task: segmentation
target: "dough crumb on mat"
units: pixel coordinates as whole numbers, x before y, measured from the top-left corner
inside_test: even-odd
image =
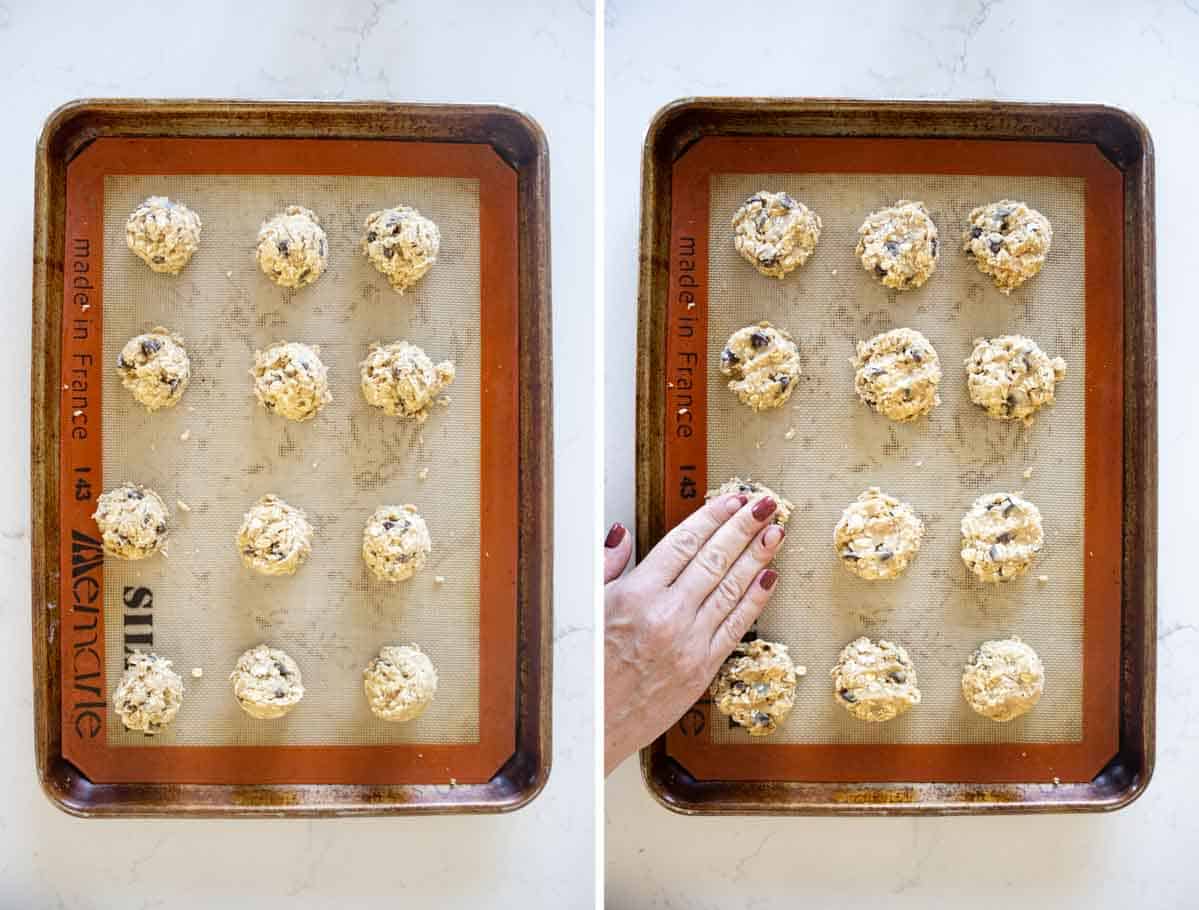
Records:
[[[415,644],[405,646],[384,646],[363,671],[364,689],[370,709],[375,716],[385,721],[396,722],[411,720],[421,715],[433,700],[438,686],[437,672],[430,658]]]
[[[420,280],[434,266],[440,247],[440,231],[435,223],[410,206],[400,205],[395,207],[371,213],[366,219],[361,247],[363,253],[374,268],[387,279],[392,288],[401,295]]]
[[[391,506],[387,505],[377,508],[364,527],[362,550],[364,562],[377,578],[384,581],[397,582],[409,579],[422,569],[431,551],[431,537],[426,523],[414,505]]]
[[[1039,702],[1044,690],[1044,667],[1037,653],[1019,638],[1014,636],[1007,639],[984,641],[973,653],[965,665],[961,681],[962,693],[969,706],[978,714],[998,722],[1007,722],[1028,712]]]
[[[163,196],[151,196],[144,200],[129,216],[126,223],[126,240],[128,248],[152,270],[159,273],[177,275],[188,263],[198,248],[202,226],[200,217],[187,206]]]
[[[756,412],[780,407],[789,399],[801,374],[800,359],[798,349],[790,334],[766,321],[737,330],[728,340],[721,354],[720,365],[721,373],[730,379],[727,387],[737,394],[740,401]]]
[[[132,731],[153,735],[172,722],[180,710],[184,693],[183,681],[172,668],[172,661],[155,654],[135,650],[126,659],[126,668],[113,695],[113,705],[125,728]]]
[[[863,267],[877,281],[886,287],[900,291],[919,288],[927,282],[936,269],[939,242],[937,228],[929,215],[923,202],[915,202],[901,199],[893,206],[870,213],[858,230],[859,237],[855,251]]]
[[[790,272],[804,265],[815,250],[820,236],[822,225],[820,217],[801,202],[797,201],[785,192],[771,192],[763,190],[753,194],[736,210],[731,223],[734,233],[734,245],[739,254],[763,275],[782,279]]]
[[[790,501],[781,496],[759,481],[748,478],[744,480],[738,477],[733,477],[717,488],[706,492],[705,501],[720,496],[736,493],[746,494],[749,503],[754,503],[767,498],[773,499],[776,504],[776,510],[772,517],[773,523],[782,526],[786,524],[790,517],[794,506]]]
[[[304,695],[301,673],[295,661],[283,651],[263,643],[250,649],[240,656],[230,677],[234,696],[244,711],[251,716],[260,719],[273,719],[281,717],[291,711]]]
[[[294,342],[281,341],[262,351],[255,350],[252,373],[255,395],[266,410],[294,421],[305,421],[313,418],[332,398],[328,383],[328,369],[320,359],[318,346]]]
[[[176,503],[178,508],[184,512],[191,512],[191,507],[181,499],[177,499]]]
[[[200,667],[193,667],[191,671],[191,677],[198,679],[203,677],[203,669]]]
[[[265,221],[258,232],[256,252],[256,259],[262,272],[279,287],[297,289],[313,283],[323,274],[327,265],[327,237],[315,213],[301,206],[292,205]]]
[[[984,582],[1006,582],[1024,575],[1044,543],[1041,514],[1036,505],[1015,493],[1000,492],[981,495],[961,520],[961,558],[976,576]]]
[[[835,551],[843,566],[854,575],[866,580],[887,580],[896,578],[903,572],[919,550],[924,532],[924,525],[911,506],[875,487],[869,487],[846,507],[834,530],[833,540]]]
[[[896,422],[909,422],[927,414],[941,402],[937,389],[942,377],[938,354],[924,334],[910,328],[900,328],[879,334],[856,345],[856,356],[850,360],[855,368],[855,389],[861,401],[878,413]]]
[[[969,225],[962,237],[962,251],[973,259],[980,272],[991,277],[996,288],[1006,295],[1040,272],[1051,247],[1053,233],[1049,219],[1023,202],[1004,199],[974,209],[969,215]]]
[[[186,351],[183,338],[164,327],[158,326],[145,333],[131,338],[124,346],[117,359],[117,370],[124,388],[130,391],[134,398],[150,412],[173,406],[180,400],[190,381],[190,360]]]
[[[903,714],[921,702],[921,693],[917,685],[916,671],[905,649],[886,640],[880,640],[876,643],[863,636],[848,644],[841,652],[837,662],[831,672],[835,699],[846,711],[859,720],[874,722],[885,722]]]
[[[1017,335],[1006,335],[990,339],[983,338],[975,339],[973,352],[966,362],[970,400],[985,410],[990,417],[1000,420],[1020,420],[1031,426],[1038,409],[1055,401],[1055,386],[1066,377],[1067,363],[1060,357],[1050,358],[1033,340]]]
[[[243,565],[263,575],[292,575],[310,556],[314,530],[304,511],[289,504],[273,494],[267,494],[262,497],[246,512],[236,538],[236,543]]]
[[[435,365],[423,349],[405,340],[385,345],[378,342],[371,344],[367,358],[360,363],[361,388],[364,398],[370,405],[382,409],[385,414],[414,420],[418,423],[424,423],[439,394],[454,380],[456,373],[454,364],[447,360]]]
[[[758,639],[740,643],[722,665],[709,690],[716,708],[753,736],[763,736],[774,732],[793,708],[798,677],[806,674],[806,668],[794,664],[784,644]]]
[[[123,483],[98,497],[96,510],[92,517],[97,521],[105,552],[125,560],[140,560],[159,552],[164,553],[169,531],[169,514],[164,501],[155,491],[136,483]]]
[[[188,441],[191,436],[191,430],[185,430],[180,436],[180,441]]]

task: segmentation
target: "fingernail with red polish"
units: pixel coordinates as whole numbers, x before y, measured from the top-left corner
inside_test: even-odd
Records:
[[[729,497],[726,503],[726,511],[729,516],[735,515],[748,501],[744,495],[734,495]]]
[[[784,528],[776,524],[771,524],[763,534],[763,541],[764,545],[771,548],[777,546],[786,534]]]
[[[760,578],[759,583],[763,590],[769,591],[773,588],[778,578],[778,573],[771,569],[767,569]]]
[[[621,523],[617,522],[612,525],[606,537],[604,545],[609,549],[614,548],[620,544],[624,538],[626,533],[626,529]]]
[[[752,514],[755,519],[760,521],[765,519],[769,516],[774,513],[777,507],[775,502],[771,497],[766,497],[755,504]]]

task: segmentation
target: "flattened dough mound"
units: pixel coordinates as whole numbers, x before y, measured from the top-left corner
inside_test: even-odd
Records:
[[[117,359],[117,368],[123,386],[132,393],[133,397],[150,412],[173,406],[180,400],[190,381],[190,362],[182,337],[159,325],[147,333],[133,337],[126,343]]]
[[[301,343],[281,341],[262,351],[255,351],[255,361],[251,374],[254,380],[254,391],[260,403],[269,411],[294,421],[305,421],[313,418],[332,398],[328,383],[328,369],[319,357],[319,347]]]
[[[434,665],[416,644],[405,646],[384,646],[363,671],[365,694],[372,713],[382,720],[396,722],[411,720],[421,715],[433,700],[437,689],[438,677]]]
[[[880,491],[879,487],[870,487],[847,506],[834,530],[834,546],[843,567],[864,580],[889,580],[899,576],[919,550],[924,532],[923,524],[910,505]]]
[[[246,567],[265,575],[292,575],[311,553],[311,543],[314,531],[304,512],[272,494],[267,494],[257,501],[246,514],[235,540],[243,563]]]
[[[985,641],[971,656],[965,666],[961,682],[963,696],[973,710],[983,716],[999,722],[1007,722],[1028,712],[1038,703],[1044,691],[1044,667],[1036,652],[1016,636],[1007,639]]]
[[[97,522],[101,534],[104,550],[111,555],[125,560],[142,560],[165,548],[168,536],[169,514],[164,501],[155,491],[136,483],[123,483],[98,497],[96,510],[92,516]]]
[[[917,685],[916,671],[905,649],[886,640],[880,640],[876,644],[866,637],[860,637],[846,646],[842,651],[831,673],[836,701],[856,719],[873,722],[885,722],[902,714],[921,702],[921,693]]]
[[[124,726],[128,730],[150,735],[156,734],[172,722],[180,710],[185,689],[180,676],[171,669],[172,662],[153,653],[145,653],[135,650],[126,660],[126,668],[113,695],[113,705]]]
[[[261,270],[275,284],[283,288],[297,289],[313,283],[322,275],[327,266],[327,237],[315,213],[301,206],[292,205],[265,221],[260,228],[257,239],[256,259]]]
[[[718,710],[746,729],[750,736],[764,736],[774,732],[793,708],[798,676],[806,675],[806,668],[793,664],[786,645],[757,639],[739,644],[721,667],[710,688],[710,693]]]
[[[437,225],[414,208],[404,205],[375,212],[368,216],[365,223],[362,250],[367,259],[376,270],[387,278],[392,288],[401,294],[419,281],[434,265],[440,248],[440,233]]]
[[[385,414],[411,419],[423,424],[444,389],[454,380],[456,373],[454,364],[447,360],[435,365],[422,348],[405,341],[399,341],[386,345],[376,342],[371,345],[367,357],[360,365],[361,387],[364,398],[370,404],[383,410]]]
[[[1036,505],[1017,494],[999,492],[979,496],[961,521],[961,558],[976,576],[984,582],[1006,582],[1025,574],[1044,542],[1041,514]]]
[[[937,353],[926,337],[919,332],[909,328],[901,328],[879,334],[867,341],[857,343],[855,358],[851,361],[856,368],[855,388],[861,400],[877,412],[897,422],[909,422],[927,414],[941,402],[937,390],[942,374]]]
[[[732,220],[735,247],[742,257],[749,262],[763,275],[782,279],[791,271],[804,265],[815,249],[820,236],[822,225],[820,217],[785,192],[774,193],[762,190],[752,195],[739,207]]]
[[[261,644],[246,651],[240,656],[230,677],[233,684],[233,694],[244,711],[251,716],[260,719],[273,719],[281,717],[291,711],[304,695],[301,673],[295,661],[283,651],[265,644]]]
[[[748,478],[744,480],[738,477],[733,477],[716,489],[710,490],[704,495],[706,501],[719,496],[738,493],[746,495],[749,503],[755,503],[763,499],[770,498],[776,502],[776,510],[773,516],[773,523],[782,526],[786,524],[789,519],[794,508],[792,503],[763,484],[759,482]]]
[[[1051,358],[1031,339],[1017,335],[1007,335],[989,339],[975,339],[975,346],[970,358],[966,361],[970,401],[985,409],[990,417],[1001,420],[1021,420],[1027,425],[1032,425],[1036,412],[1043,406],[1054,402],[1056,384],[1065,378],[1068,364],[1060,357]]]
[[[126,239],[128,248],[155,272],[176,275],[188,264],[199,245],[202,223],[198,215],[186,206],[163,196],[151,196],[144,200],[129,216],[126,223]]]
[[[877,281],[886,287],[897,290],[915,289],[924,285],[936,270],[939,242],[937,229],[924,204],[901,199],[893,206],[871,213],[858,230],[859,238],[855,251],[863,266]]]
[[[369,519],[364,529],[362,550],[364,561],[378,579],[393,582],[403,581],[411,578],[424,566],[431,550],[431,537],[426,524],[414,505],[392,506],[385,505],[378,508]]]
[[[962,250],[973,258],[980,272],[991,277],[996,288],[1006,295],[1040,272],[1051,246],[1053,234],[1050,222],[1044,215],[1021,202],[1005,199],[974,209],[969,215],[969,227],[963,235]]]
[[[760,411],[780,407],[788,400],[801,373],[799,351],[790,334],[766,321],[739,330],[730,337],[721,355],[720,369],[723,375],[731,377],[727,387],[736,393],[740,401],[755,411]]]

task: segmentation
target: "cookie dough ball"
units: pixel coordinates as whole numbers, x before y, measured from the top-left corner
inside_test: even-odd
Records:
[[[886,640],[879,640],[877,644],[866,637],[860,637],[846,646],[842,651],[831,673],[836,701],[856,719],[873,722],[888,721],[906,712],[921,701],[915,669],[905,649]]]
[[[919,332],[909,328],[901,328],[880,334],[867,341],[857,343],[856,356],[852,361],[856,369],[855,388],[861,400],[877,412],[897,422],[909,422],[927,414],[940,403],[937,388],[942,376],[938,355],[928,339]]]
[[[966,363],[970,400],[985,410],[991,418],[1002,420],[1021,420],[1027,425],[1032,425],[1036,413],[1041,407],[1054,401],[1056,384],[1065,378],[1068,364],[1060,357],[1050,358],[1033,340],[1017,335],[1008,335],[990,339],[975,339],[975,348]]]
[[[164,327],[154,327],[150,332],[136,336],[128,341],[118,356],[117,367],[123,386],[132,393],[133,397],[150,412],[173,406],[180,400],[190,381],[190,361],[184,346],[183,338]]]
[[[301,673],[295,661],[283,651],[265,644],[261,644],[246,651],[240,656],[230,677],[233,684],[233,694],[244,711],[251,716],[260,719],[273,719],[281,717],[291,711],[304,695]]]
[[[739,493],[746,495],[749,502],[754,503],[763,499],[769,498],[774,500],[777,507],[772,519],[775,524],[782,526],[786,524],[794,507],[792,503],[760,482],[750,479],[743,480],[738,477],[733,477],[719,487],[706,493],[705,501],[720,496]]]
[[[819,216],[784,192],[759,191],[744,202],[733,216],[734,243],[737,251],[763,275],[782,279],[791,271],[804,265],[814,251],[820,236],[822,225]]]
[[[969,216],[970,226],[963,235],[962,250],[973,258],[980,272],[991,277],[996,288],[1006,295],[1042,270],[1052,242],[1052,228],[1048,219],[1025,203],[1005,199],[974,209]]]
[[[297,289],[313,283],[323,274],[327,265],[327,238],[316,214],[307,208],[293,205],[264,222],[259,231],[257,239],[256,259],[263,273],[279,287]]]
[[[396,207],[375,212],[368,216],[365,223],[362,250],[371,265],[388,280],[394,290],[401,294],[419,281],[435,264],[440,245],[440,233],[437,225],[414,208],[401,205]]]
[[[244,565],[264,575],[292,575],[310,554],[313,529],[304,512],[272,494],[264,495],[246,514],[235,540]]]
[[[790,334],[766,321],[739,330],[730,337],[721,355],[720,369],[722,374],[731,378],[727,387],[736,393],[740,401],[755,411],[760,411],[780,407],[789,399],[801,371],[798,349]]]
[[[924,532],[923,524],[910,505],[871,486],[846,507],[834,531],[834,547],[843,567],[864,580],[887,580],[899,577],[919,550]]]
[[[124,483],[98,497],[96,510],[92,517],[97,522],[105,551],[115,557],[130,560],[144,559],[165,548],[168,536],[169,514],[165,503],[155,491],[136,483]]]
[[[431,550],[431,539],[427,525],[413,505],[380,506],[371,517],[364,528],[362,550],[364,561],[377,578],[384,581],[397,582],[410,579],[424,566]]]
[[[435,364],[421,348],[406,341],[400,341],[387,345],[372,343],[367,357],[360,365],[362,395],[370,405],[382,409],[386,414],[410,419],[422,424],[428,417],[430,410],[443,391],[455,378],[455,365],[448,360]]]
[[[113,705],[124,726],[128,730],[150,735],[157,733],[172,722],[180,710],[184,693],[182,678],[171,669],[172,662],[153,653],[144,653],[135,650],[126,660],[126,668],[113,695]]]
[[[1007,722],[1028,712],[1038,703],[1044,691],[1044,668],[1037,652],[1014,636],[1008,639],[986,641],[972,654],[964,668],[961,685],[964,698],[975,712],[998,722]]]
[[[365,694],[372,713],[382,720],[396,722],[411,720],[421,715],[433,700],[438,684],[438,676],[430,659],[416,644],[408,646],[384,646],[363,672]]]
[[[198,247],[202,225],[200,217],[186,206],[162,196],[151,196],[142,202],[129,216],[126,223],[126,239],[128,248],[155,272],[177,275],[188,263]]]
[[[1041,514],[1036,506],[1019,495],[1000,492],[979,496],[961,521],[961,558],[976,576],[984,582],[1006,582],[1025,574],[1044,542]]]
[[[332,398],[328,383],[328,369],[319,357],[319,347],[300,343],[283,341],[275,344],[263,351],[255,351],[255,361],[251,374],[254,380],[254,391],[261,404],[269,411],[294,421],[305,421],[314,417]]]
[[[794,665],[786,645],[757,639],[739,644],[722,666],[710,687],[710,692],[717,709],[745,729],[752,736],[763,736],[774,732],[793,708],[798,676],[806,675],[806,667]]]
[[[938,253],[938,231],[922,202],[899,200],[896,205],[870,214],[858,230],[859,238],[855,251],[863,266],[877,281],[886,287],[897,290],[915,289],[923,286],[935,271]]]

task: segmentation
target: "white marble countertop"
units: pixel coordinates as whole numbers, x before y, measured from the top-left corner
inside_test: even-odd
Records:
[[[560,500],[573,490],[595,489],[591,410],[569,406],[572,398],[592,399],[592,291],[592,18],[585,4],[537,0],[508,13],[486,4],[401,4],[360,0],[307,0],[259,6],[237,2],[104,4],[63,0],[57,3],[10,2],[0,6],[0,90],[8,114],[0,144],[0,262],[7,277],[3,294],[5,330],[0,336],[0,418],[10,429],[10,443],[0,451],[0,492],[10,505],[0,523],[0,565],[7,580],[0,637],[0,703],[10,731],[0,746],[0,907],[43,907],[380,906],[514,906],[591,907],[593,857],[591,675],[563,669],[591,666],[593,622],[590,598],[574,593],[591,575],[597,525],[585,496],[556,525],[554,770],[544,793],[525,810],[506,816],[302,821],[78,821],[50,807],[34,775],[30,678],[28,436],[30,306],[34,143],[44,119],[57,105],[76,97],[125,96],[303,98],[503,103],[536,117],[550,138],[552,174],[555,380],[556,480]]]
[[[639,160],[645,129],[657,109],[678,97],[699,95],[756,95],[1104,102],[1130,110],[1147,121],[1156,145],[1161,487],[1157,771],[1144,798],[1112,816],[839,820],[695,819],[672,815],[650,799],[631,760],[610,777],[606,791],[608,906],[624,908],[715,908],[785,906],[922,908],[961,905],[982,910],[1027,905],[1061,907],[1196,907],[1199,782],[1193,773],[1199,740],[1198,667],[1190,657],[1199,642],[1194,598],[1177,567],[1186,563],[1188,517],[1199,508],[1199,488],[1185,466],[1199,461],[1198,410],[1186,338],[1199,327],[1199,315],[1187,290],[1189,213],[1199,208],[1199,184],[1194,177],[1199,105],[1193,62],[1199,46],[1199,4],[1185,0],[1137,3],[1022,0],[904,4],[867,0],[844,4],[794,4],[755,15],[752,6],[699,0],[683,5],[610,1],[607,10],[607,120],[606,518],[633,526],[633,407]]]

